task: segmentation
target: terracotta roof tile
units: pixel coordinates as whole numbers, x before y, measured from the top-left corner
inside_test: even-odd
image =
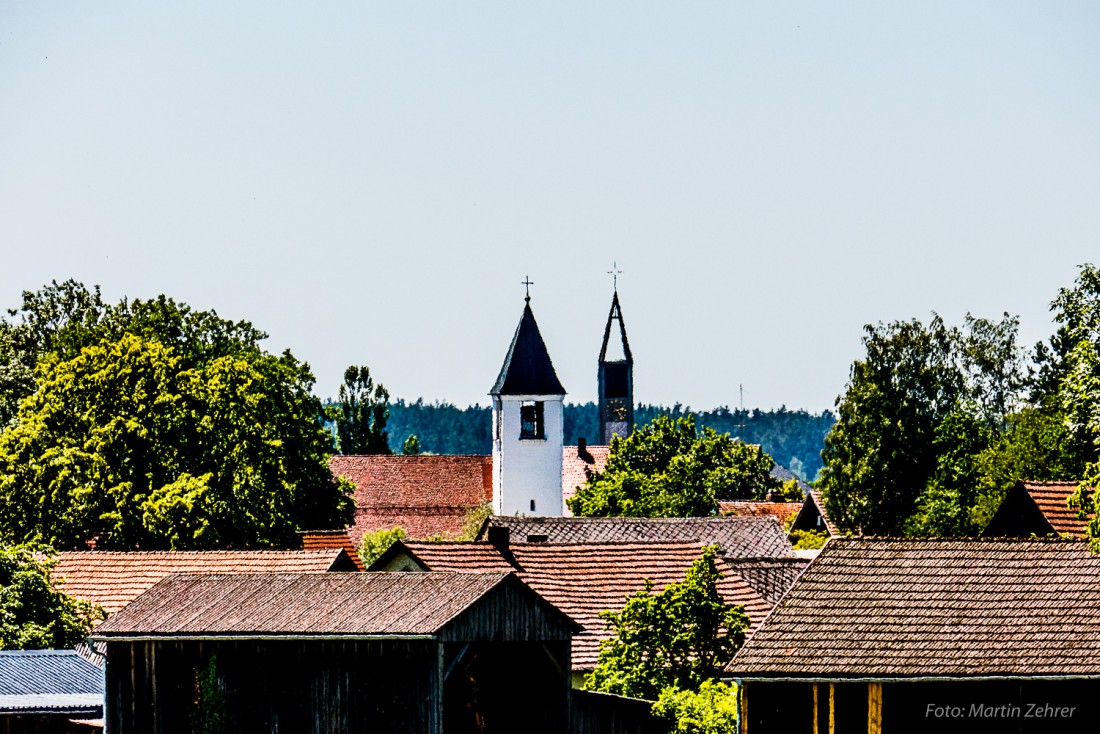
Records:
[[[315,530],[301,532],[303,550],[309,551],[326,550],[345,550],[360,572],[366,570],[356,547],[352,543],[347,530]]]
[[[67,551],[58,553],[52,577],[60,581],[59,588],[71,595],[98,605],[109,614],[115,613],[162,579],[172,574],[195,574],[261,572],[326,572],[342,566],[343,550],[299,551],[258,550],[254,551]]]
[[[834,677],[1011,676],[1057,676],[1100,675],[1100,557],[1090,553],[1086,542],[988,539],[899,540],[832,538],[727,668],[730,674],[747,678],[775,677],[822,678]]]
[[[403,545],[430,570],[481,572],[512,570],[536,592],[585,628],[573,637],[572,664],[574,670],[591,670],[595,665],[600,641],[611,637],[599,615],[600,610],[621,610],[627,596],[644,589],[644,579],[653,579],[656,591],[683,579],[686,570],[700,557],[702,546],[699,542],[640,542],[583,544],[513,543],[503,552],[488,543],[427,543],[407,542]],[[718,587],[724,599],[730,604],[743,604],[754,627],[760,623],[771,607],[724,558],[719,557],[718,566],[724,575]]]
[[[585,484],[593,473],[604,471],[608,458],[610,446],[589,446],[581,453],[578,446],[563,446],[562,481],[563,502],[573,497],[579,487]]]
[[[571,518],[492,516],[478,537],[483,540],[489,526],[507,527],[514,542],[522,542],[533,536],[542,536],[549,543],[585,543],[651,541],[676,541],[719,545],[723,553],[732,557],[776,557],[792,555],[791,545],[784,531],[773,517],[640,518],[617,517],[607,518]]]
[[[719,510],[721,514],[733,516],[750,517],[768,516],[775,517],[783,528],[788,527],[788,523],[795,517],[802,508],[803,502],[784,502],[733,500],[724,500],[719,502]]]
[[[358,545],[364,533],[401,526],[410,537],[455,536],[462,532],[467,513],[492,500],[492,457],[478,455],[401,456],[370,455],[366,456],[333,456],[329,464],[334,474],[349,479],[355,486],[355,518],[349,532],[353,544]]]
[[[401,573],[346,574],[273,574],[183,575],[166,578],[106,622],[96,632],[97,638],[115,635],[213,634],[392,635],[432,635],[491,589],[510,577],[507,573],[466,574],[446,573],[405,574]]]
[[[1055,532],[1079,539],[1086,537],[1088,520],[1079,517],[1076,509],[1071,509],[1068,505],[1068,498],[1077,490],[1078,482],[1047,482],[1025,481],[1023,485]]]

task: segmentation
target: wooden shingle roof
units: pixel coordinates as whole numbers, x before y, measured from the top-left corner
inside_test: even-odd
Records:
[[[334,475],[346,478],[354,484],[355,516],[348,535],[357,547],[364,533],[401,526],[410,537],[454,536],[462,532],[467,513],[492,500],[492,456],[478,455],[398,456],[378,455],[332,456],[329,466]]]
[[[111,618],[96,631],[96,637],[237,635],[244,636],[291,635],[308,636],[428,636],[436,633],[492,589],[504,583],[523,584],[507,572],[486,573],[431,573],[183,575],[166,578]]]
[[[1086,541],[969,539],[910,540],[833,538],[726,668],[730,675],[750,679],[777,678],[807,679],[1018,676],[1026,677],[1100,675],[1100,558],[1090,553]]]
[[[258,550],[254,551],[66,551],[58,553],[52,576],[62,591],[101,607],[109,614],[116,612],[162,579],[172,574],[198,574],[264,572],[302,572],[355,571],[355,562],[341,549],[303,551]]]
[[[406,542],[391,549],[374,567],[383,567],[387,559],[406,550],[428,571],[484,572],[513,570],[532,589],[583,627],[583,631],[573,636],[572,663],[574,670],[591,670],[595,665],[600,641],[610,636],[598,615],[601,611],[622,609],[628,596],[641,591],[647,578],[653,580],[657,592],[672,582],[682,581],[687,570],[701,555],[702,545],[696,542],[649,542],[576,544],[518,543],[499,549],[488,543],[433,542]],[[724,577],[719,583],[719,591],[728,604],[743,604],[753,625],[759,625],[771,607],[724,558],[719,557],[717,564]]]
[[[486,539],[489,526],[508,528],[513,541],[520,542],[539,537],[550,543],[572,543],[579,544],[646,541],[689,542],[704,545],[718,545],[723,553],[730,557],[777,557],[794,555],[785,532],[773,517],[636,518],[624,517],[599,518],[491,516],[479,534],[478,539]]]

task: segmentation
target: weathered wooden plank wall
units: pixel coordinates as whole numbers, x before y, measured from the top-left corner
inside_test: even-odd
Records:
[[[573,689],[570,714],[572,734],[667,734],[669,730],[667,724],[653,715],[651,702]]]
[[[355,641],[240,641],[213,641],[109,642],[107,670],[107,724],[111,734],[189,734],[202,724],[213,731],[240,732],[334,733],[437,734],[440,730],[439,644],[431,640]]]

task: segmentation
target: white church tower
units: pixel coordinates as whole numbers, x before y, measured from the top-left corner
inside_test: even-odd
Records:
[[[499,375],[491,391],[493,430],[493,512],[498,515],[559,516],[563,514],[562,487],[563,405],[565,390],[558,378],[532,312],[528,293],[524,309]]]

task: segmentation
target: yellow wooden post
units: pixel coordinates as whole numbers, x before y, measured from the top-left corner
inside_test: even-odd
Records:
[[[881,734],[882,730],[882,688],[881,683],[868,683],[868,734]]]
[[[739,726],[740,734],[748,734],[747,700],[745,684],[742,681],[739,686],[739,691],[740,709],[739,713],[740,717]]]
[[[818,691],[818,685],[816,682],[812,684],[813,702],[813,713],[812,734],[819,734],[818,715],[819,708]]]
[[[829,685],[829,705],[828,728],[828,734],[835,734],[835,684],[831,683]]]

